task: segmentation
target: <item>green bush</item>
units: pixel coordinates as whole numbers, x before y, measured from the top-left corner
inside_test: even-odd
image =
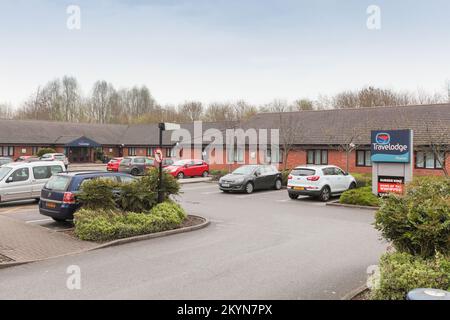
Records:
[[[100,242],[152,233],[159,232],[176,228],[180,226],[186,217],[184,210],[178,205],[172,202],[165,202],[154,207],[149,214],[142,213],[124,212],[109,210],[92,210],[83,208],[76,212],[74,221],[75,225],[75,235],[82,240],[89,241],[96,241]]]
[[[348,204],[366,206],[371,206],[376,207],[380,205],[380,199],[372,193],[372,187],[362,187],[364,188],[352,189],[347,191],[342,194],[340,198],[339,202],[343,204]]]
[[[432,288],[446,290],[450,290],[450,260],[439,253],[434,257],[430,259],[425,259],[405,253],[394,253],[392,254],[386,254],[381,258],[380,265],[380,277],[379,284],[371,291],[371,299],[382,300],[404,300],[408,292],[417,288]]]
[[[355,178],[356,182],[356,187],[359,188],[367,187],[372,185],[372,175],[370,174],[352,173],[351,175]]]
[[[116,206],[115,198],[113,190],[119,188],[119,184],[115,183],[108,179],[93,179],[91,180],[87,180],[83,182],[81,187],[80,192],[77,196],[77,200],[80,201],[81,205],[85,208],[94,210],[99,209],[114,209]]]
[[[228,170],[210,170],[210,176],[211,176],[213,181],[217,181],[222,177],[228,174],[229,173]]]
[[[41,148],[43,149],[39,149],[36,154],[37,157],[41,157],[45,154],[50,153],[56,153],[56,150],[52,148]]]
[[[120,194],[118,203],[120,208],[124,211],[135,212],[142,212],[149,211],[157,202],[157,191],[148,187],[148,185],[140,181],[136,181],[130,183],[122,184],[120,188]]]
[[[375,226],[382,233],[383,237],[392,242],[397,250],[415,255],[419,255],[425,257],[430,257],[434,255],[436,251],[446,254],[450,251],[450,179],[442,178],[439,179],[433,178],[427,179],[419,179],[407,186],[405,195],[401,196],[391,195],[383,199],[381,207],[377,213]]]

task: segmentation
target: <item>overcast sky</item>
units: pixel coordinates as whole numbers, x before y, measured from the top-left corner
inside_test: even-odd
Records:
[[[292,100],[302,97],[316,98],[320,93],[332,94],[344,89],[355,89],[367,85],[375,85],[395,89],[410,89],[444,90],[444,82],[450,78],[450,1],[446,0],[344,0],[150,0],[91,0],[87,1],[35,0],[0,0],[0,101],[19,105],[40,85],[66,74],[74,76],[79,80],[84,93],[88,93],[96,80],[105,79],[118,88],[136,85],[147,85],[158,102],[175,104],[186,100],[199,100],[205,102],[244,99],[254,103],[265,103],[277,98]],[[69,30],[66,25],[69,15],[65,12],[69,4],[79,5],[81,12],[81,30]],[[378,5],[381,9],[381,30],[369,30],[366,25],[368,15],[366,11],[369,5]]]

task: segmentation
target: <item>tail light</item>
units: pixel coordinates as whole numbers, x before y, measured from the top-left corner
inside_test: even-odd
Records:
[[[288,176],[288,180],[290,180],[294,177],[291,175],[290,175]]]
[[[66,204],[75,204],[75,194],[71,192],[65,192],[63,198],[63,203]]]
[[[306,180],[311,181],[318,181],[320,178],[320,176],[311,176],[306,178],[308,179]]]

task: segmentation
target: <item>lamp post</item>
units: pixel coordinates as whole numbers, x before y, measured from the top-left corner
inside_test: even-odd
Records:
[[[169,123],[159,123],[158,128],[159,126],[159,149],[162,150],[163,142],[163,131],[168,131],[177,130],[181,129],[179,124]],[[158,187],[158,203],[162,203],[164,199],[163,200],[162,179],[163,159],[161,156],[161,160],[159,164],[159,168]]]

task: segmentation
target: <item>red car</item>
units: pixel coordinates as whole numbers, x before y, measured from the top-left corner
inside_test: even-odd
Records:
[[[181,160],[176,162],[169,166],[167,166],[164,170],[173,176],[179,179],[183,179],[185,177],[193,177],[197,176],[206,177],[209,175],[209,165],[205,161],[201,160],[195,160],[189,159],[191,160]]]
[[[121,162],[123,158],[114,158],[110,160],[107,165],[107,171],[118,172],[120,163]]]

